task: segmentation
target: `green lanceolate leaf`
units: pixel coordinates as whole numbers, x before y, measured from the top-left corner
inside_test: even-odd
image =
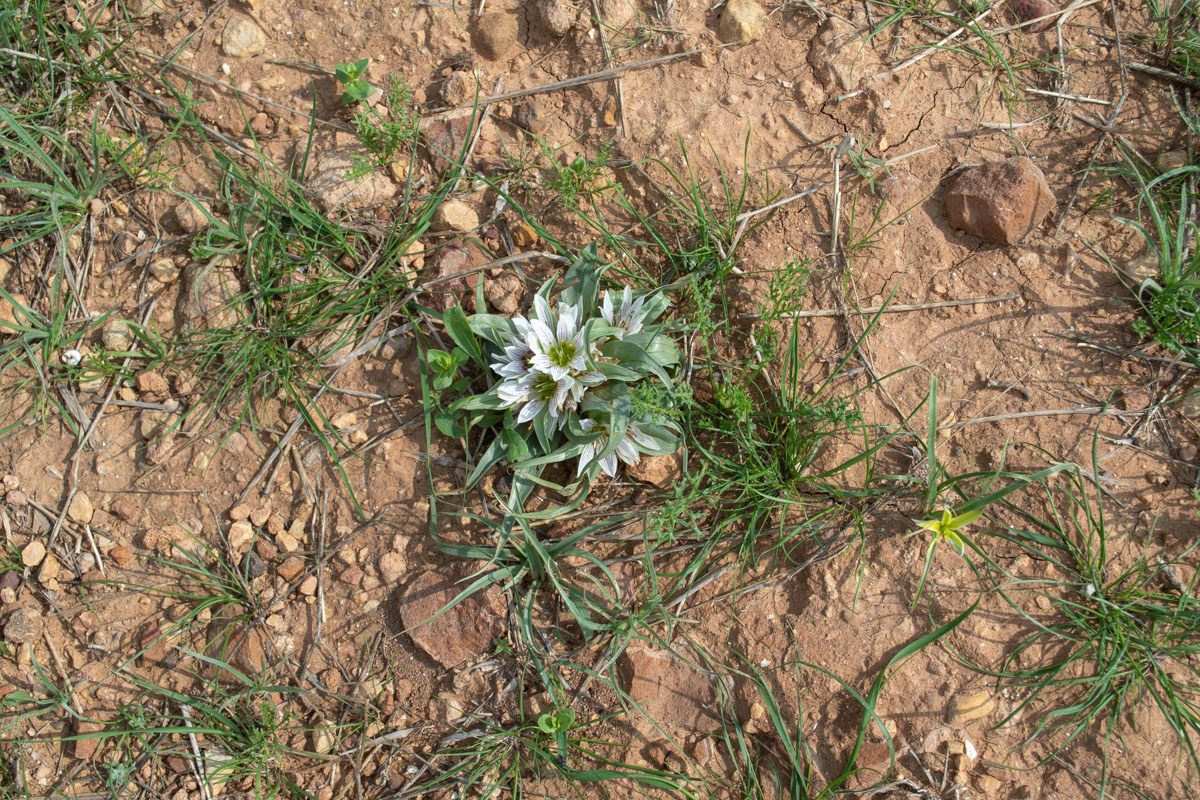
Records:
[[[459,348],[463,350],[479,367],[486,370],[488,365],[468,319],[460,306],[452,306],[443,313],[442,321],[448,334]]]
[[[365,74],[369,64],[369,58],[364,58],[355,62],[335,65],[335,78],[345,86],[360,78]]]

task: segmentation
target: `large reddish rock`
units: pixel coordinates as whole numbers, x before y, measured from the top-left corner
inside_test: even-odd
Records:
[[[492,257],[473,240],[465,239],[443,246],[431,256],[432,268],[429,278],[438,282],[431,286],[425,300],[431,308],[443,313],[448,307],[465,301],[478,282],[479,274],[472,270],[490,261]]]
[[[356,144],[333,148],[320,154],[306,177],[307,188],[312,193],[321,209],[328,213],[337,210],[356,210],[387,202],[397,194],[399,187],[386,175],[375,169],[365,148]]]
[[[269,664],[265,649],[268,641],[261,630],[250,627],[231,618],[239,610],[235,607],[229,607],[209,623],[207,630],[210,643],[206,651],[207,656],[229,665],[249,676],[259,676]],[[227,672],[224,676],[227,681],[230,677]]]
[[[103,739],[95,735],[103,732],[105,728],[104,723],[80,720],[75,723],[76,738],[74,742],[74,754],[77,759],[84,760],[90,760],[95,754]]]
[[[666,490],[672,488],[680,479],[682,475],[682,462],[681,451],[676,453],[660,456],[642,455],[638,462],[625,468],[629,477],[642,482],[651,484],[660,489]]]
[[[495,640],[505,634],[505,605],[498,591],[493,588],[474,594],[443,613],[439,614],[466,586],[453,575],[429,570],[415,579],[405,589],[400,601],[400,615],[407,632],[414,642],[431,657],[447,668],[452,668],[492,651]]]
[[[657,722],[670,732],[672,728],[696,732],[713,732],[721,729],[717,687],[719,677],[699,670],[671,652],[643,646],[629,646],[618,661],[618,669],[623,689],[649,718]],[[693,663],[697,663],[688,651],[683,651]]]
[[[477,114],[475,108],[462,108],[423,119],[420,125],[422,138],[435,168],[439,172],[446,171],[455,165],[464,153],[464,148],[474,131],[474,124]]]
[[[180,299],[177,305],[176,314],[183,327],[188,330],[232,327],[238,320],[241,312],[237,299],[244,293],[240,281],[234,270],[201,262],[192,262],[184,269]]]
[[[952,183],[945,197],[945,209],[951,225],[990,242],[1010,244],[1019,242],[1035,229],[1055,205],[1055,200],[1041,170],[1027,157],[1019,157],[965,169]]]
[[[1007,0],[1006,5],[1021,24],[1023,29],[1034,33],[1044,31],[1055,25],[1056,18],[1040,19],[1059,10],[1058,6],[1046,0]],[[1032,20],[1041,20],[1037,22],[1029,22]]]

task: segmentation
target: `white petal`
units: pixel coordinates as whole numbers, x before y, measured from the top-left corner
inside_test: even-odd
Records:
[[[536,320],[540,321],[548,327],[553,325],[554,318],[548,302],[542,295],[539,294],[534,297],[534,308]]]
[[[637,464],[640,459],[640,453],[631,441],[627,438],[623,438],[618,444],[615,451],[615,455],[619,457],[621,461],[629,465]]]
[[[539,399],[527,402],[522,408],[518,415],[517,422],[522,423],[527,422],[535,418],[546,406],[546,402]]]
[[[579,457],[579,463],[576,477],[580,476],[595,457],[597,451],[593,442],[584,446]]]
[[[578,310],[576,306],[559,305],[559,318],[557,326],[557,334],[559,339],[564,341],[569,339],[574,335],[578,322]]]
[[[516,403],[523,402],[528,398],[528,391],[516,381],[507,380],[500,383],[497,389],[497,395],[499,399],[511,405]]]
[[[494,366],[493,369],[504,378],[514,379],[518,379],[525,375],[528,371],[524,362],[510,362],[503,365]]]
[[[551,363],[547,357],[541,356],[534,356],[534,364],[540,371],[551,376],[555,381],[560,382],[569,377],[570,367],[560,367]],[[538,359],[542,359],[542,363],[538,363]]]
[[[600,372],[591,371],[587,372],[582,372],[574,376],[575,380],[579,383],[585,386],[596,386],[606,382],[606,377]]]
[[[602,471],[611,477],[615,478],[617,471],[617,460],[615,454],[611,453],[600,460]]]
[[[611,292],[606,290],[601,304],[600,311],[602,317],[610,326],[613,325],[613,308],[611,296]]]
[[[527,339],[530,348],[536,352],[543,352],[548,349],[554,344],[555,338],[553,333],[546,323],[539,319],[536,319],[531,322],[531,327],[533,335],[532,339]]]
[[[557,432],[563,422],[563,416],[555,406],[551,404],[547,409],[547,429],[548,433],[553,434]]]
[[[631,422],[627,428],[626,437],[631,440],[640,447],[652,450],[658,447],[657,441],[640,429],[637,422]]]

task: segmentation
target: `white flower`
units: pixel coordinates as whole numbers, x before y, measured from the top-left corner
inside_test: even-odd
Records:
[[[536,295],[531,317],[516,316],[512,318],[513,329],[504,333],[502,352],[494,357],[490,368],[502,378],[495,391],[504,408],[515,410],[517,423],[530,422],[545,412],[548,433],[555,433],[562,427],[569,415],[576,413],[587,389],[606,383],[607,379],[602,372],[589,368],[589,350],[592,360],[602,360],[595,342],[588,343],[579,307],[560,303],[557,316],[544,296]]]
[[[492,364],[492,369],[504,379],[519,379],[523,377],[529,372],[533,351],[524,340],[516,339],[504,348],[503,356],[495,359]]]
[[[640,332],[648,312],[644,307],[645,303],[645,297],[639,297],[636,301],[632,298],[632,288],[627,286],[623,289],[620,307],[614,312],[612,301],[612,292],[606,290],[601,305],[601,315],[610,326],[622,330],[615,337],[619,339]]]
[[[616,477],[618,458],[627,465],[633,465],[639,463],[641,454],[639,446],[650,450],[656,446],[656,442],[641,430],[637,422],[630,422],[623,437],[614,450],[599,460],[601,470],[610,477]],[[607,424],[598,423],[593,419],[588,418],[579,421],[585,432],[590,432],[599,427],[601,432],[597,438],[585,445],[579,457],[577,476],[582,475],[586,468],[607,448],[611,431]]]
[[[587,366],[586,356],[587,352],[584,332],[578,325],[579,308],[560,304],[557,324],[545,298],[539,295],[535,297],[535,317],[529,321],[530,333],[526,338],[526,342],[534,354],[530,362],[532,367],[551,376],[556,380],[560,380],[574,371],[584,371]]]
[[[557,380],[549,373],[530,371],[523,378],[505,380],[497,387],[497,397],[509,408],[519,408],[516,421],[520,423],[530,422],[544,411],[547,415],[547,433],[554,433],[562,426],[568,414],[576,410],[587,387],[579,378],[569,375]],[[584,373],[583,378],[592,374]]]

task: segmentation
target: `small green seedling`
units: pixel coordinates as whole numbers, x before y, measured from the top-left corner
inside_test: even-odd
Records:
[[[940,518],[936,518],[917,522],[918,529],[931,531],[933,535],[927,550],[924,569],[918,585],[913,603],[914,610],[919,601],[929,572],[936,547],[942,539],[949,541],[959,554],[965,557],[965,544],[959,529],[977,520],[983,513],[982,508],[973,508],[955,515],[948,509],[943,509]]]
[[[943,509],[940,518],[922,521],[917,523],[919,528],[933,532],[932,546],[945,537],[953,545],[960,555],[964,553],[964,542],[957,529],[977,520],[982,514],[982,510],[973,510],[954,516],[949,509]]]
[[[463,349],[456,347],[449,352],[431,348],[427,353],[428,364],[433,378],[433,387],[440,391],[453,388],[457,392],[465,388],[465,380],[461,386],[455,386],[458,380],[458,370],[467,363],[469,356]]]
[[[541,715],[538,719],[538,727],[544,733],[554,736],[557,753],[557,761],[560,767],[565,766],[565,761],[567,749],[567,733],[574,724],[575,712],[573,708],[565,707],[552,714],[548,712]]]
[[[370,97],[374,90],[364,77],[370,61],[367,57],[353,63],[335,65],[335,74],[337,81],[343,85],[344,89],[341,99],[347,105],[365,101]]]
[[[426,364],[432,380],[433,389],[440,394],[449,391],[454,394],[462,394],[468,387],[469,383],[467,379],[459,374],[460,368],[468,362],[469,356],[463,349],[456,347],[448,352],[437,349],[429,349],[425,355]],[[466,429],[459,414],[443,407],[440,400],[437,400],[438,409],[433,416],[435,424],[444,435],[456,438],[466,434]]]
[[[361,105],[354,114],[352,120],[357,135],[367,151],[367,155],[355,154],[355,165],[348,175],[348,179],[355,179],[367,174],[374,169],[387,169],[405,149],[413,147],[418,139],[420,117],[413,108],[413,95],[403,76],[392,75],[382,103],[377,107]]]
[[[550,150],[543,147],[552,164],[553,172],[549,182],[550,188],[560,196],[563,203],[569,208],[576,208],[580,199],[592,195],[612,184],[606,177],[606,170],[610,159],[611,141],[606,141],[601,147],[599,153],[592,160],[579,155],[568,163],[560,165],[553,157]]]

